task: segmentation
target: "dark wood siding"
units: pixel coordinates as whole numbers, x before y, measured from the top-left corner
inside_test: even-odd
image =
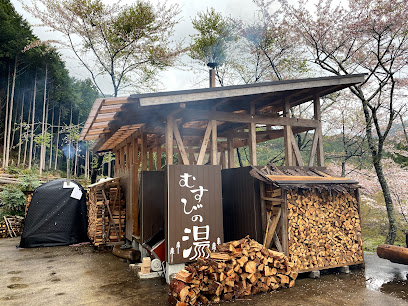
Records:
[[[225,241],[237,240],[247,235],[261,243],[263,238],[261,220],[261,211],[259,189],[259,182],[252,177],[249,173],[251,167],[242,167],[222,170],[222,184],[223,206],[224,234]]]
[[[164,225],[165,197],[165,190],[164,186],[165,182],[165,171],[142,171],[140,177],[140,198],[141,208],[140,212],[141,228],[141,242],[143,243],[147,241],[161,229],[164,229]]]

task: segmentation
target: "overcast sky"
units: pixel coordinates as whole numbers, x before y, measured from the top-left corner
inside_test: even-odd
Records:
[[[175,38],[178,39],[186,38],[186,43],[190,35],[194,33],[191,23],[192,18],[196,16],[198,12],[204,11],[208,8],[214,7],[219,12],[226,16],[238,17],[244,20],[251,20],[255,19],[257,7],[251,0],[208,0],[204,1],[186,0],[182,1],[172,0],[168,0],[168,4],[175,3],[179,4],[181,8],[181,12],[179,16],[182,19],[175,29]],[[162,73],[160,77],[163,84],[161,90],[175,90],[195,88],[199,86],[207,86],[207,83],[198,84],[198,81],[207,78],[207,74],[203,70],[203,76],[197,75],[187,69],[169,68],[167,71]],[[18,0],[10,0],[16,9],[33,27],[34,33],[42,40],[56,39],[58,35],[47,30],[47,29],[36,26],[39,22],[23,9],[22,6]],[[67,50],[59,50],[61,53],[68,69],[72,77],[83,79],[89,77],[87,71],[76,61],[71,53]],[[101,87],[105,93],[111,93],[112,91],[108,80],[104,80]],[[122,4],[134,2],[131,0],[123,0]],[[184,61],[191,61],[186,55]],[[111,4],[113,0],[103,0]],[[158,0],[150,0],[157,4]]]

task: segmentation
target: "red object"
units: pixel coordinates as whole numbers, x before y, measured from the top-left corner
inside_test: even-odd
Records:
[[[165,261],[165,240],[163,239],[150,248],[149,246],[145,244],[144,246],[151,255],[153,255],[154,258],[158,258],[161,262]]]

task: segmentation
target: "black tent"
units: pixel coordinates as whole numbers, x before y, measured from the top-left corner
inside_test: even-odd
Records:
[[[20,243],[20,247],[32,247],[51,246],[66,245],[88,241],[87,234],[87,218],[86,195],[82,186],[72,180],[68,186],[65,179],[59,179],[43,184],[35,190],[26,216],[24,228]]]

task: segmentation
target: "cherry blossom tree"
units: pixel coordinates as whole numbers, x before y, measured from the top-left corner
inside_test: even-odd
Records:
[[[319,0],[315,7],[315,13],[309,11],[304,0],[300,0],[297,6],[293,6],[281,1],[294,30],[299,36],[299,41],[304,43],[310,53],[311,60],[327,73],[335,75],[346,75],[356,73],[366,73],[365,82],[351,87],[350,90],[359,101],[363,111],[365,123],[365,133],[374,168],[383,193],[389,222],[389,228],[386,243],[393,244],[396,237],[397,225],[392,197],[387,177],[384,172],[383,166],[384,146],[400,110],[396,96],[401,89],[401,85],[407,76],[406,71],[408,56],[408,7],[405,0],[349,0],[343,5],[334,5],[332,0]]]

